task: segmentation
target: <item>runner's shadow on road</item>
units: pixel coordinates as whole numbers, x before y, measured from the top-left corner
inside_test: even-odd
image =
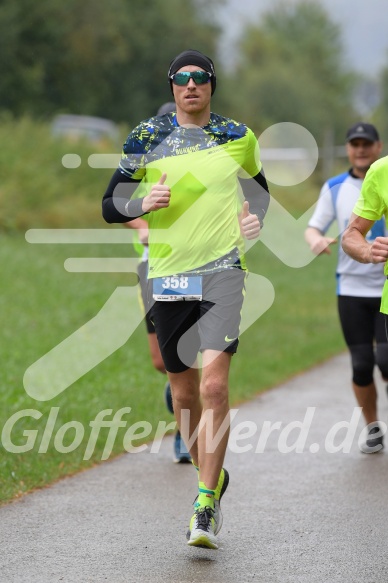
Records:
[[[194,554],[190,556],[187,556],[188,561],[192,563],[214,563],[217,559],[217,551],[207,551],[204,549],[199,549],[196,551],[194,551]]]

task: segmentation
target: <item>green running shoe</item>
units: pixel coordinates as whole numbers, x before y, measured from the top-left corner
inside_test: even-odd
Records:
[[[217,535],[220,530],[222,526],[223,520],[220,504],[221,499],[225,492],[228,486],[229,482],[229,475],[228,471],[224,468],[222,468],[218,482],[215,492],[214,501],[214,520],[215,524],[214,533]]]
[[[206,507],[197,509],[194,513],[190,522],[190,528],[187,534],[188,542],[186,543],[190,546],[211,549],[218,549],[218,547],[214,530],[214,510],[210,507],[206,506]]]
[[[224,468],[222,468],[218,482],[215,492],[214,503],[214,534],[217,535],[222,527],[223,520],[223,516],[221,510],[220,503],[221,499],[227,488],[229,483],[229,475],[228,471]],[[191,535],[191,527],[187,532],[187,539],[189,539]],[[198,494],[193,503],[195,509],[198,498]]]

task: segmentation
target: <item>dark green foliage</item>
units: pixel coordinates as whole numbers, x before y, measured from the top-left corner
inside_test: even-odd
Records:
[[[386,145],[388,145],[388,119],[387,115],[388,107],[388,66],[383,69],[380,78],[380,93],[381,101],[379,106],[376,112],[374,121],[380,132],[380,136]]]
[[[0,51],[2,55],[0,67],[0,108],[18,115],[26,113],[41,117],[49,116],[58,111],[107,117],[117,121],[135,122],[146,117],[171,97],[166,75],[169,61],[180,51],[192,47],[214,55],[219,31],[211,22],[202,20],[201,1],[185,0],[182,19],[182,0],[155,0],[147,5],[139,0],[82,0],[70,0],[65,3],[54,0],[36,3],[31,0],[4,0],[0,5]],[[211,0],[210,6],[218,5],[219,0]]]
[[[231,79],[231,85],[239,85],[239,92],[235,94],[235,109],[243,109],[246,123],[258,131],[262,131],[272,124],[286,121],[300,124],[309,130],[321,144],[325,131],[330,128],[334,128],[337,139],[342,142],[346,126],[353,121],[352,94],[353,76],[346,71],[343,61],[339,27],[333,23],[320,5],[303,0],[297,4],[278,2],[261,20],[258,25],[253,24],[245,31],[240,43],[240,58],[236,73]]]

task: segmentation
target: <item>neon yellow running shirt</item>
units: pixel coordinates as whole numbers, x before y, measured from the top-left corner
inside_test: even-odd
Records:
[[[149,231],[149,277],[153,278],[187,272],[208,264],[238,249],[242,266],[244,269],[243,244],[237,215],[241,208],[241,191],[238,178],[249,178],[257,175],[261,169],[258,142],[252,131],[244,125],[212,113],[209,124],[203,128],[178,126],[176,114],[172,113],[143,122],[130,134],[124,145],[120,171],[131,179],[142,180],[141,196],[150,191],[152,185],[158,181],[163,173],[167,174],[166,184],[171,187],[171,198],[169,207],[148,213]]]
[[[354,208],[354,213],[361,217],[369,220],[376,221],[385,216],[386,223],[388,228],[388,155],[373,163],[368,171],[364,180],[359,198]],[[387,279],[384,285],[381,306],[381,312],[388,314],[388,283]],[[384,274],[388,277],[388,262],[385,262]]]

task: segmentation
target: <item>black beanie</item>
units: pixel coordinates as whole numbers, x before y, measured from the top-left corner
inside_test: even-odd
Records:
[[[175,57],[170,64],[168,74],[171,90],[172,92],[172,83],[170,76],[176,73],[181,68],[187,65],[195,65],[212,74],[211,80],[212,92],[212,96],[216,87],[216,76],[213,61],[205,55],[197,50],[190,49],[185,51],[184,51]]]

